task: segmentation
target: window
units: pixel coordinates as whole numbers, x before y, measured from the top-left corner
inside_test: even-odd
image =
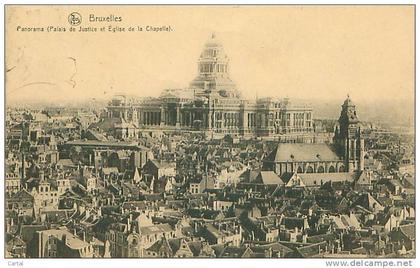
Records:
[[[314,171],[312,167],[310,166],[308,167],[306,172],[309,173],[313,173]]]

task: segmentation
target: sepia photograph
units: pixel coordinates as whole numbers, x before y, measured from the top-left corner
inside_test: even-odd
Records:
[[[323,259],[323,266],[391,266],[410,267],[416,257],[415,132],[415,5],[4,5],[4,258],[9,266],[22,266],[26,259],[82,258],[91,259],[142,259],[187,258],[198,266],[198,259],[278,259],[280,266],[282,259]]]

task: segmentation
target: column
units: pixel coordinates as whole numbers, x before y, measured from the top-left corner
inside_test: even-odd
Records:
[[[212,121],[212,128],[215,128],[216,126],[216,122],[215,124],[216,120],[216,112],[217,111],[213,110]]]
[[[180,114],[180,122],[181,126],[185,126],[185,113],[182,111]]]
[[[140,110],[139,112],[139,127],[142,123],[143,125],[143,114]]]
[[[207,114],[207,128],[210,129],[211,129],[212,121],[212,117],[210,109]]]
[[[164,125],[169,123],[166,121],[165,114],[166,114],[165,110],[163,106],[161,106],[160,117],[160,125]]]
[[[224,129],[226,124],[225,120],[226,122],[226,113],[222,112],[221,115],[222,115],[222,119],[221,122],[222,120],[221,128]]]
[[[178,104],[176,107],[176,127],[180,127],[181,116],[180,111],[180,107]]]

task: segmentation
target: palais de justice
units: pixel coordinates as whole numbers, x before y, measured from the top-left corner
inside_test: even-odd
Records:
[[[311,107],[293,105],[287,98],[276,100],[272,98],[257,98],[253,100],[247,100],[243,99],[235,84],[231,79],[229,74],[230,68],[229,59],[222,45],[213,34],[205,46],[198,60],[198,74],[190,84],[188,88],[180,89],[165,89],[158,98],[151,98],[137,99],[124,96],[117,96],[108,104],[108,118],[121,118],[120,134],[121,138],[129,138],[135,135],[136,127],[151,129],[178,130],[198,130],[221,135],[228,134],[249,137],[256,136],[263,137],[292,136],[307,135],[314,132],[313,119],[313,111]]]

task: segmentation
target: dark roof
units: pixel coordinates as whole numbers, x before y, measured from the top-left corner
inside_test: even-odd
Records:
[[[302,257],[307,258],[316,256],[320,254],[319,249],[320,251],[320,247],[324,246],[326,242],[324,240],[323,242],[309,245],[298,248],[297,249],[297,253]]]
[[[284,183],[276,173],[272,171],[260,171],[257,177],[256,178],[255,182],[261,183],[267,185],[273,185],[284,184]]]
[[[42,225],[22,225],[20,231],[21,236],[23,241],[24,241],[27,243],[31,241],[35,235],[36,231],[41,231],[49,229],[46,226]]]
[[[159,240],[154,243],[154,244],[145,250],[154,252],[158,253],[162,252],[161,251],[166,249],[166,250],[170,251],[171,254],[173,254],[172,247],[171,249],[169,242],[168,244],[168,240],[164,237],[161,237],[163,238]]]
[[[128,202],[124,202],[122,205],[124,209],[131,209],[146,210],[147,208],[147,202],[145,201],[126,201]]]
[[[17,200],[25,200],[29,199],[33,201],[34,199],[34,197],[25,189],[21,189],[21,190],[15,193],[10,199]]]
[[[288,229],[293,229],[296,227],[301,228],[305,227],[304,226],[305,219],[304,218],[294,217],[284,217],[283,219],[282,217],[281,225],[283,225]]]
[[[242,257],[247,249],[247,247],[241,246],[242,247],[232,246],[228,246],[224,248],[224,249],[221,253],[220,257],[225,258],[235,258]]]
[[[170,224],[165,223],[164,224],[160,224],[149,226],[141,227],[140,225],[140,232],[145,235],[148,235],[158,233],[165,233],[173,231],[173,229]]]
[[[307,242],[310,243],[319,243],[325,241],[332,241],[336,239],[335,234],[329,233],[325,234],[323,234],[307,237]]]
[[[402,234],[403,234],[409,239],[414,241],[415,239],[415,225],[413,224],[407,224],[409,225],[404,225],[400,226],[400,230]]]
[[[273,243],[261,245],[260,245],[257,247],[251,247],[251,248],[253,252],[257,252],[259,248],[260,249],[266,250],[270,249],[275,252],[284,252],[285,254],[292,253],[293,251],[292,249],[288,247],[277,242]]]
[[[160,161],[156,160],[150,160],[151,163],[158,168],[171,168],[176,166],[175,162]]]
[[[119,118],[105,118],[100,121],[92,124],[89,127],[89,129],[94,129],[98,128],[102,130],[103,131],[108,131],[113,128],[115,123],[121,122],[121,119]]]
[[[369,193],[363,193],[351,206],[351,207],[360,206],[366,209],[371,211],[375,208],[379,210],[383,210],[385,208]]]

